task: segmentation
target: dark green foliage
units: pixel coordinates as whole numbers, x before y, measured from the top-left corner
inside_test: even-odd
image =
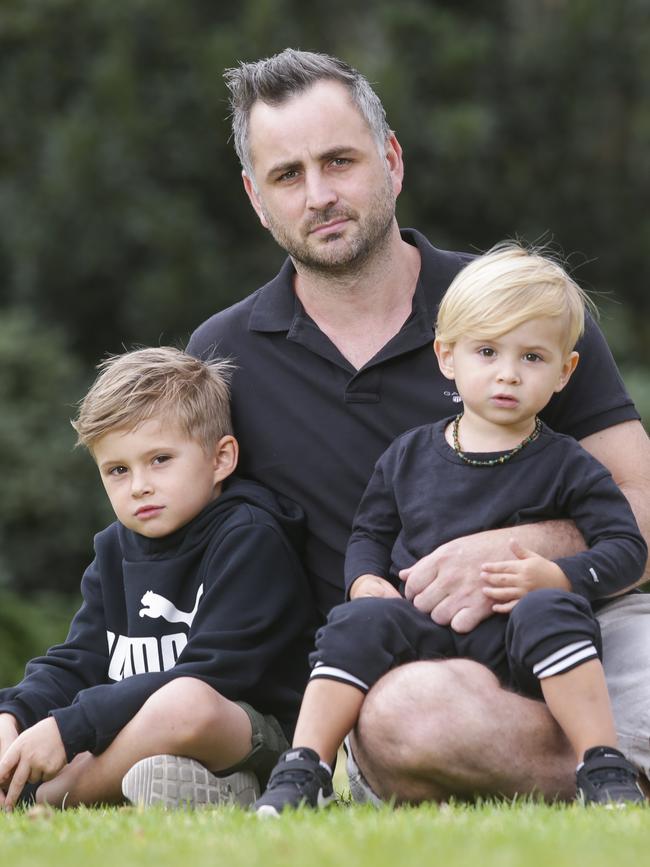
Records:
[[[274,53],[288,45],[339,54],[368,75],[380,94],[406,154],[406,183],[399,202],[400,223],[419,227],[441,246],[481,250],[508,236],[551,239],[568,254],[578,279],[589,288],[610,293],[625,305],[603,317],[620,362],[641,369],[650,362],[650,212],[650,10],[645,0],[598,4],[585,0],[462,0],[327,0],[245,0],[233,5],[197,0],[4,0],[0,5],[0,306],[3,312],[0,333],[0,438],[8,472],[0,505],[0,576],[15,587],[76,586],[93,534],[109,512],[98,512],[102,495],[87,456],[71,453],[70,404],[80,397],[100,356],[136,344],[185,343],[192,329],[208,315],[250,292],[273,274],[283,256],[259,225],[243,193],[237,161],[230,143],[223,68]],[[13,310],[29,310],[30,320],[14,316]]]
[[[109,519],[100,483],[91,458],[81,450],[74,451],[75,434],[68,422],[84,386],[80,363],[71,356],[60,333],[53,329],[35,326],[29,315],[14,311],[0,319],[0,454],[2,458],[2,495],[0,499],[0,583],[25,592],[40,588],[50,591],[73,591],[78,588],[82,570],[92,557],[92,535]]]
[[[79,604],[78,600],[66,596],[50,594],[39,594],[29,602],[15,594],[4,591],[0,591],[0,688],[12,686],[22,679],[27,661],[35,657],[44,654],[50,646],[62,642],[65,638],[71,618]]]
[[[225,67],[293,45],[338,53],[367,73],[376,84],[406,153],[407,180],[400,204],[401,222],[426,228],[441,245],[482,248],[512,234],[534,239],[549,232],[568,253],[579,252],[574,262],[597,260],[579,270],[586,282],[636,303],[638,313],[629,342],[632,358],[647,353],[650,266],[647,258],[650,114],[650,24],[647,4],[636,0],[607,4],[530,1],[448,3],[423,0],[299,4],[293,0],[245,0],[235,6],[193,0],[173,4],[158,0],[5,0],[0,9],[0,81],[5,122],[0,126],[0,220],[0,302],[26,304],[63,325],[72,348],[93,363],[105,350],[118,351],[124,343],[183,342],[198,321],[267,280],[281,256],[256,222],[241,189],[238,164],[228,140],[227,93],[221,77]]]

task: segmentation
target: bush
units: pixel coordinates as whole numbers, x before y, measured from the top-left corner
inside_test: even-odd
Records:
[[[26,663],[32,658],[43,654],[47,648],[64,640],[71,617],[80,603],[79,599],[49,594],[41,594],[31,603],[13,593],[2,591],[0,595],[0,688],[14,685],[22,678]]]
[[[78,587],[82,572],[92,556],[92,535],[110,518],[92,461],[80,450],[74,450],[75,435],[69,423],[74,403],[84,391],[85,384],[80,365],[69,352],[59,332],[35,324],[29,315],[15,310],[4,313],[0,321],[0,452],[3,462],[3,487],[0,502],[0,585],[24,593],[39,587],[54,591],[75,591]]]

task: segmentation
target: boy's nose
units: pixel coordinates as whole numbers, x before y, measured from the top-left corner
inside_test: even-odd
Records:
[[[152,493],[153,487],[147,477],[143,475],[138,476],[134,475],[132,480],[131,491],[132,496],[138,498]]]
[[[517,368],[513,365],[505,365],[499,369],[497,378],[499,382],[504,382],[512,384],[516,384],[520,382],[520,376]]]

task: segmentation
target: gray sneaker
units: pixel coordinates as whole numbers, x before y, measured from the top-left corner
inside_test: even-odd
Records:
[[[201,764],[193,759],[171,755],[156,755],[139,761],[127,772],[122,781],[122,793],[131,803],[144,806],[157,805],[170,809],[226,805],[251,806],[259,796],[260,788],[256,775],[248,771],[237,772],[227,776],[219,777],[209,771]]]

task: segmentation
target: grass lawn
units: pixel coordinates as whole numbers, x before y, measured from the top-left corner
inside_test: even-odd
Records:
[[[56,811],[45,809],[0,816],[0,848],[2,863],[14,867],[52,865],[59,867],[129,867],[134,864],[161,867],[256,867],[312,867],[420,867],[424,865],[494,867],[552,865],[556,867],[619,867],[650,863],[650,807],[633,807],[618,811],[572,806],[547,807],[531,803],[513,805],[487,804],[475,807],[430,805],[396,810],[354,806],[333,807],[322,813],[302,812],[266,822],[237,809],[169,813],[134,808]]]

